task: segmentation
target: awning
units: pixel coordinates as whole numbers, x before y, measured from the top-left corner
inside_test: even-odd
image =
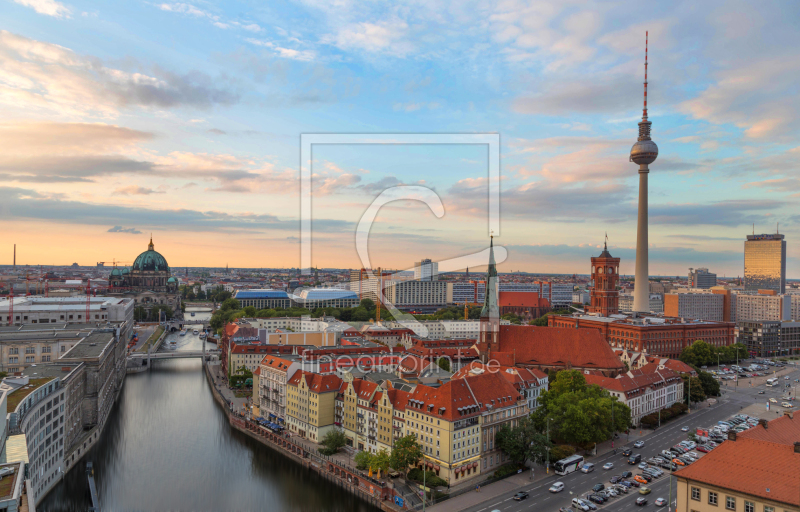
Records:
[[[477,462],[473,462],[471,466],[471,467],[475,468],[479,465],[478,464]]]
[[[435,471],[439,471],[440,470],[440,466],[438,465],[434,465],[434,469]]]

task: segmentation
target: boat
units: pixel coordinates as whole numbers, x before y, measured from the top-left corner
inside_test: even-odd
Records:
[[[194,329],[192,333],[194,334],[192,335],[197,335],[199,334],[199,330],[195,329]]]
[[[191,312],[191,316],[194,317],[195,316],[195,312]]]
[[[177,347],[177,343],[174,339],[169,342],[169,348],[172,349],[176,349]]]
[[[185,336],[187,332],[187,330],[185,329],[183,329],[181,330],[179,335],[181,336]]]

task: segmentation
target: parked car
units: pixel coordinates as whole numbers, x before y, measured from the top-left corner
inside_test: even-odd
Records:
[[[707,453],[711,451],[711,448],[703,445],[696,448],[696,450],[700,452]]]
[[[588,506],[591,511],[595,511],[599,509],[598,508],[593,502],[586,500],[583,501],[586,506]]]
[[[550,493],[555,493],[563,491],[565,487],[564,483],[560,482],[555,482],[549,489]]]
[[[601,504],[605,502],[606,500],[607,499],[598,494],[592,494],[587,498],[595,503]]]
[[[640,476],[645,479],[648,484],[653,478],[651,475],[644,473],[638,476]]]
[[[632,487],[633,486],[632,482],[627,480],[624,480],[620,482],[620,485],[622,485],[628,488]]]
[[[585,504],[583,500],[577,498],[573,498],[572,503],[572,507],[582,512],[589,512],[591,509]]]
[[[599,483],[595,485],[592,488],[593,491],[596,492],[603,490],[605,487],[603,483]]]
[[[624,478],[628,478],[632,476],[632,472],[630,471],[623,471],[621,474],[621,476],[624,480]]]
[[[618,492],[625,493],[627,494],[629,492],[629,488],[626,486],[622,485],[619,485],[615,486],[615,488]]]
[[[638,488],[641,484],[635,480],[633,479],[627,481],[631,484],[631,486]]]
[[[635,502],[637,506],[643,506],[647,504],[648,502],[648,500],[646,498],[642,497],[638,497]]]
[[[516,493],[513,497],[514,500],[519,501],[526,499],[530,496],[529,495],[528,493],[523,491],[519,491],[521,492]]]
[[[644,477],[640,475],[637,475],[633,477],[634,481],[640,483],[640,484],[644,484],[648,483],[648,480],[644,478]]]
[[[622,477],[617,475],[610,477],[610,483],[615,484],[622,480]]]

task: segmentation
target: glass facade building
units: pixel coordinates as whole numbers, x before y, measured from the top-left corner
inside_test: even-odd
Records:
[[[785,294],[786,270],[786,242],[782,234],[762,234],[760,235],[748,235],[744,245],[744,266],[745,290],[773,290],[780,294]]]

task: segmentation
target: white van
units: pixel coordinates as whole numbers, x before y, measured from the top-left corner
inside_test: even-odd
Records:
[[[590,463],[586,463],[581,467],[580,471],[584,473],[588,473],[593,471],[594,469],[594,464]]]
[[[572,502],[572,506],[578,510],[584,512],[589,512],[590,508],[580,499],[576,498],[573,498]]]

